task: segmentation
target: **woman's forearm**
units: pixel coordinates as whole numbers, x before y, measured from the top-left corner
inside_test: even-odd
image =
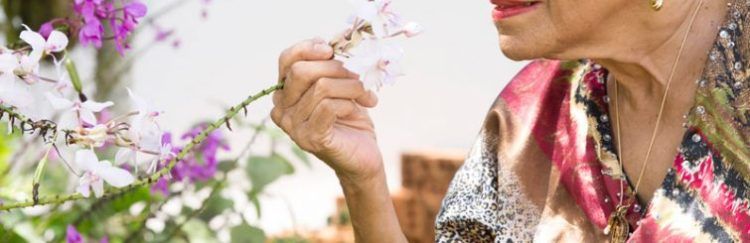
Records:
[[[339,179],[344,192],[354,231],[356,242],[362,243],[377,242],[407,242],[399,224],[395,211],[393,203],[388,190],[384,170],[376,175],[365,179],[361,178],[354,178],[342,175],[339,175]]]

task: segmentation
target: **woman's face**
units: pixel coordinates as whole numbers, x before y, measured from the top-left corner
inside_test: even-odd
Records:
[[[581,46],[591,47],[612,37],[606,33],[613,26],[621,25],[629,21],[623,19],[632,14],[626,13],[638,4],[648,7],[648,0],[491,0],[495,8],[492,15],[500,35],[500,47],[504,54],[513,60],[524,60],[540,58],[568,59],[579,58]]]

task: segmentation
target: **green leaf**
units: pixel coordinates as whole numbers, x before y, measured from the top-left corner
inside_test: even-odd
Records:
[[[258,193],[262,191],[267,185],[275,181],[282,176],[292,174],[294,173],[294,168],[288,160],[276,154],[266,157],[256,156],[250,157],[246,166],[246,172],[252,183],[252,189],[251,194]]]
[[[299,146],[293,144],[289,146],[291,146],[291,150],[293,154],[309,168],[313,167],[310,161],[309,155],[306,151],[302,150]]]
[[[215,216],[220,214],[226,210],[233,207],[234,202],[221,196],[215,196],[207,199],[205,208],[198,217],[207,221]],[[220,188],[216,190],[221,190]]]
[[[226,173],[227,172],[237,167],[237,161],[233,160],[223,160],[218,163],[218,170]]]
[[[231,242],[236,243],[261,243],[265,242],[266,238],[265,232],[260,229],[246,224],[242,224],[231,229]]]

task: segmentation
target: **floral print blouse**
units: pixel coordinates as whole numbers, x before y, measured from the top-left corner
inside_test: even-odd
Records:
[[[698,85],[694,106],[686,117],[684,138],[670,169],[664,172],[665,178],[649,204],[641,205],[630,195],[631,185],[619,166],[609,116],[606,84],[607,70],[589,60],[573,61],[537,60],[525,67],[502,92],[488,114],[473,150],[451,184],[436,222],[436,242],[520,242],[543,241],[600,242],[608,239],[603,232],[609,217],[620,202],[620,189],[625,188],[624,204],[631,204],[626,216],[630,224],[629,242],[750,242],[750,58],[750,38],[744,35],[750,28],[750,0],[729,0],[727,17],[719,31]]]

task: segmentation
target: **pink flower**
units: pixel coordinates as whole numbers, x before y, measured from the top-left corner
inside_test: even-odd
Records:
[[[66,235],[66,242],[69,243],[82,243],[83,241],[82,237],[80,234],[73,225],[69,225],[67,226]]]

